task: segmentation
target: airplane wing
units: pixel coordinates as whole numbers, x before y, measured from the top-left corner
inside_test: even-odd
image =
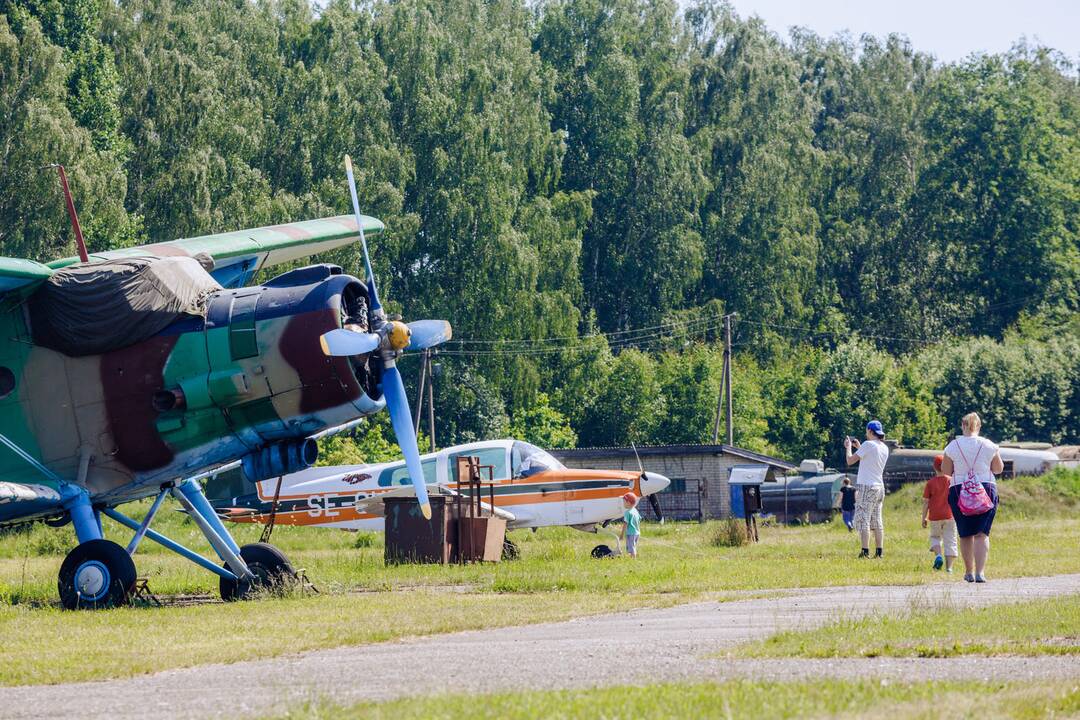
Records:
[[[12,294],[20,298],[24,298],[30,295],[38,286],[52,275],[53,271],[50,267],[31,260],[5,257],[0,257],[0,296],[6,296]]]
[[[241,287],[259,270],[331,250],[350,244],[359,238],[356,219],[352,214],[332,217],[188,238],[91,254],[90,262],[130,257],[160,256],[194,256],[202,252],[212,256],[216,267],[211,274],[223,287]],[[363,231],[369,235],[381,233],[384,229],[383,223],[375,218],[363,215]],[[61,268],[80,262],[76,256],[50,262],[45,270]]]
[[[19,522],[28,520],[60,510],[62,501],[59,492],[48,486],[37,484],[28,484],[0,481],[0,523],[11,522]]]
[[[371,495],[363,499],[356,501],[355,506],[357,510],[361,512],[382,514],[384,501],[388,498],[415,497],[415,489],[410,485],[397,487],[388,491]],[[516,519],[515,515],[503,509],[497,507],[493,508],[490,504],[482,502],[481,506],[495,515],[511,522]],[[458,493],[441,485],[427,485],[429,495],[440,495],[453,496]]]

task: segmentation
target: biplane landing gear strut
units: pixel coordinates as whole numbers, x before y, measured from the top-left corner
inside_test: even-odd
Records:
[[[220,577],[222,597],[227,600],[247,599],[262,589],[276,589],[285,585],[295,576],[285,555],[272,546],[260,543],[239,547],[208,502],[197,479],[193,477],[176,486],[164,485],[141,524],[112,507],[99,510],[93,507],[86,491],[70,487],[65,506],[73,522],[80,544],[69,553],[61,568],[58,585],[62,603],[68,610],[128,605],[137,577],[132,557],[143,538],[152,540]],[[149,528],[167,493],[171,494],[183,507],[224,563],[222,567]],[[136,532],[127,549],[103,538],[100,520],[101,513]]]

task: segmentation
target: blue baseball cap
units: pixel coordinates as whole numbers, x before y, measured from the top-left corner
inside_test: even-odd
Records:
[[[874,433],[879,436],[885,436],[882,423],[877,420],[872,420],[867,424],[866,429]]]

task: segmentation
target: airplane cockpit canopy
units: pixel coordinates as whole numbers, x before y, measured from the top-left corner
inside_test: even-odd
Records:
[[[28,302],[32,333],[35,343],[71,356],[100,354],[135,344],[153,336],[184,315],[205,315],[208,297],[222,288],[206,270],[214,266],[212,258],[205,255],[193,258],[184,256],[158,257],[131,257],[71,266],[57,271],[35,291]]]
[[[546,451],[532,444],[521,441],[515,441],[512,446],[511,454],[514,477],[526,477],[547,470],[560,470],[565,468],[559,461]]]

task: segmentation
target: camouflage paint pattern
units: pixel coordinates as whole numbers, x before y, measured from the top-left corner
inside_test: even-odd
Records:
[[[154,493],[162,483],[186,477],[280,441],[306,438],[310,434],[381,410],[383,405],[374,372],[348,358],[327,357],[320,351],[319,335],[342,325],[342,295],[367,297],[363,282],[320,265],[293,272],[260,286],[222,290],[211,297],[205,318],[185,316],[148,340],[100,355],[75,358],[33,344],[22,299],[52,272],[45,266],[11,259],[0,260],[0,292],[13,287],[0,311],[0,329],[7,341],[0,344],[0,391],[6,368],[15,386],[0,396],[0,432],[63,479],[75,482],[82,453],[93,456],[85,484],[95,503],[114,505]],[[126,256],[210,253],[218,264],[214,274],[238,262],[252,271],[351,243],[357,238],[356,222],[350,215],[107,252],[91,256],[92,261]],[[0,448],[0,477],[9,491],[0,492],[0,523],[56,511],[55,483],[7,448]],[[161,412],[155,409],[154,395],[169,390],[186,400],[186,405]],[[383,225],[373,218],[364,218],[365,232],[378,233]],[[72,258],[49,264],[56,269],[71,264]]]

